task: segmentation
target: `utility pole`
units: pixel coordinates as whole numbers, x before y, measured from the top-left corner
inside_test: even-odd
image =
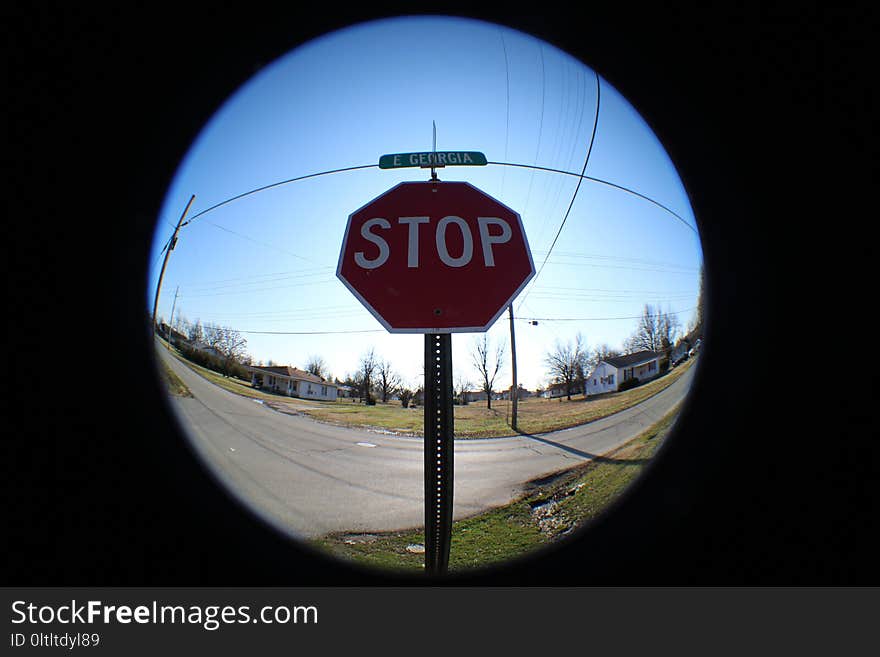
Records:
[[[518,390],[515,335],[513,310],[512,303],[508,306],[509,316],[511,343],[512,365],[511,412],[511,427],[517,431]]]
[[[171,313],[169,321],[169,344],[173,344],[171,331],[173,330],[173,317],[177,299],[179,291],[179,286],[177,286],[175,293],[174,301],[173,301]]]
[[[155,336],[156,324],[156,319],[162,283],[164,276],[170,253],[174,248],[176,244],[178,235],[181,225],[195,198],[193,193],[175,228],[174,232],[166,250],[158,282],[154,301],[154,305],[152,317],[152,329]]]

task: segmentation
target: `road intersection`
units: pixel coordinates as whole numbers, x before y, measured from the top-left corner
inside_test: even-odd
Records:
[[[306,417],[277,412],[257,401],[226,391],[203,378],[162,348],[156,351],[191,391],[194,397],[169,397],[169,404],[193,447],[208,468],[242,502],[270,524],[300,538],[313,538],[332,532],[376,532],[423,526],[423,439],[324,424]],[[583,463],[629,441],[655,423],[686,397],[694,373],[692,368],[668,388],[633,407],[597,421],[569,429],[539,435],[455,441],[454,519],[467,517],[507,503],[522,495],[528,481]]]

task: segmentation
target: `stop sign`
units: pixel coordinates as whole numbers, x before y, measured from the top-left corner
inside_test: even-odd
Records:
[[[336,275],[377,319],[392,333],[438,333],[486,331],[536,273],[520,215],[467,182],[402,182],[350,215],[344,237]]]

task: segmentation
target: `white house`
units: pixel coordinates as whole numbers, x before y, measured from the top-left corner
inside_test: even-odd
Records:
[[[586,381],[586,396],[610,392],[616,392],[622,382],[635,378],[642,382],[653,378],[659,375],[659,362],[663,354],[651,351],[641,351],[636,353],[615,357],[611,357],[601,360]]]
[[[253,366],[248,368],[252,375],[251,383],[254,387],[294,397],[319,400],[334,401],[337,397],[337,385],[310,373],[294,367],[284,366]]]
[[[202,352],[207,353],[214,356],[222,358],[223,356],[218,350],[202,342],[189,342],[192,348]]]
[[[487,400],[488,394],[483,390],[468,390],[461,393],[466,403],[474,402],[479,401],[483,401]],[[493,394],[493,399],[497,399],[496,398]]]
[[[358,392],[356,389],[351,386],[341,384],[337,382],[336,384],[337,390],[337,396],[340,398],[353,398],[357,396]]]
[[[518,385],[517,399],[522,400],[533,396],[535,394],[522,386],[522,385]],[[505,400],[509,400],[511,397],[512,385],[505,390],[500,393],[500,399]]]
[[[562,397],[567,397],[568,393],[567,392],[565,382],[559,382],[555,383],[551,383],[541,394],[541,397],[546,398],[554,399]],[[573,395],[582,393],[583,391],[582,387],[579,381],[574,381],[571,385],[571,394]]]

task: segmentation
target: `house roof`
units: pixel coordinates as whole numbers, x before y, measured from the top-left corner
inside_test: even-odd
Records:
[[[617,357],[609,357],[602,360],[616,368],[628,367],[642,364],[660,357],[660,354],[653,351],[641,351]]]
[[[294,379],[317,383],[324,385],[336,385],[317,376],[306,371],[301,370],[297,368],[288,366],[251,366],[251,370],[259,370],[273,374],[288,377]]]
[[[555,390],[562,390],[566,389],[566,384],[563,380],[563,382],[554,382],[549,384],[544,390],[546,391]],[[571,385],[572,385],[572,390],[579,389],[582,385],[583,381],[573,381]]]

